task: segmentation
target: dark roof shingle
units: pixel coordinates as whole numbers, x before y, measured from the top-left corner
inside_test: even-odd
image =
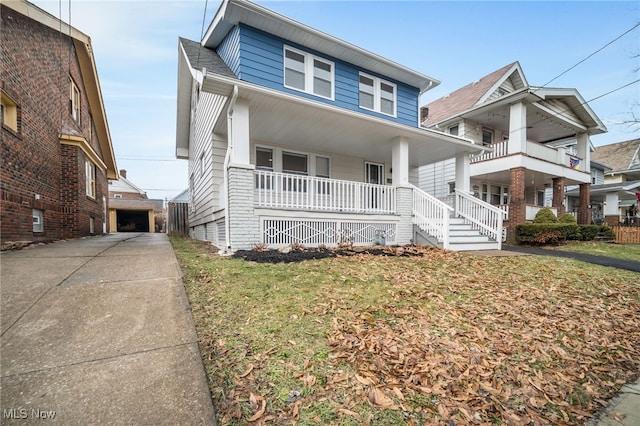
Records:
[[[179,41],[185,52],[191,67],[195,69],[199,69],[206,68],[207,72],[210,72],[231,78],[237,78],[237,77],[216,52],[209,48],[203,46],[199,43],[194,41],[179,37]]]

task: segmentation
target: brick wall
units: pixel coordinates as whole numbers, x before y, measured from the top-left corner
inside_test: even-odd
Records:
[[[102,196],[107,194],[107,182],[105,172],[98,169],[96,175],[97,196],[95,200],[86,197],[84,186],[84,153],[77,147],[61,145],[58,135],[64,133],[84,136],[100,156],[99,142],[91,130],[93,125],[78,62],[69,38],[4,6],[0,7],[0,42],[2,46],[0,86],[18,104],[18,132],[14,131],[3,125],[1,130],[0,219],[1,225],[0,242],[23,240],[29,241],[52,240],[89,235],[89,217],[95,217],[95,232],[102,232],[103,203]],[[81,93],[81,124],[76,123],[71,116],[69,102],[69,75],[73,78]],[[33,233],[32,208],[43,210],[43,232]]]
[[[509,206],[509,219],[507,225],[507,241],[511,243],[515,243],[516,230],[516,226],[526,221],[525,178],[526,168],[522,167],[510,169],[511,175],[511,194]]]

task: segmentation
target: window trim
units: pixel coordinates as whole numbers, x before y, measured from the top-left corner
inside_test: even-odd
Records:
[[[2,125],[7,127],[13,131],[13,132],[18,133],[18,105],[16,101],[3,90],[0,93],[0,101],[1,105],[0,118]]]
[[[283,49],[283,86],[289,89],[330,100],[335,100],[335,63],[332,61],[292,47],[284,44]],[[287,50],[300,55],[304,56],[304,71],[303,75],[304,79],[304,90],[300,89],[287,84],[286,73],[287,68],[286,63],[287,60],[286,55]],[[314,60],[327,64],[331,67],[330,74],[331,93],[330,96],[325,96],[314,92],[314,80],[315,76],[314,69]]]
[[[93,199],[96,199],[96,166],[91,160],[87,159],[85,161],[85,192],[87,196]]]
[[[358,106],[362,109],[375,112],[392,117],[397,117],[398,97],[398,91],[397,84],[363,72],[359,72],[358,77]],[[374,92],[373,94],[374,102],[373,109],[362,106],[360,98],[361,91],[360,88],[360,77],[365,77],[372,80],[374,84],[373,87]],[[382,99],[381,88],[382,83],[393,87],[393,112],[392,114],[382,111],[381,104]]]
[[[254,160],[253,162],[257,170],[269,171],[279,173],[322,178],[326,178],[330,179],[332,174],[332,160],[330,156],[322,154],[316,154],[312,152],[294,150],[261,144],[256,144],[253,149]],[[283,159],[282,157],[284,153],[295,155],[306,156],[307,158],[307,173],[305,174],[283,171]],[[257,165],[257,150],[267,150],[271,151],[272,159],[272,167],[269,168]],[[328,177],[317,175],[316,164],[316,157],[326,158],[328,161],[329,173]]]
[[[71,112],[70,110],[71,115],[75,122],[81,125],[81,102],[80,91],[72,78],[70,77],[70,104]]]
[[[36,233],[40,233],[44,232],[44,214],[43,210],[34,208],[32,211],[33,224],[33,228],[32,232]]]

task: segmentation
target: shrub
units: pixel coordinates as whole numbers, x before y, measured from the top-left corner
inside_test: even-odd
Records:
[[[577,224],[576,218],[572,215],[568,213],[566,213],[564,214],[558,218],[558,222],[561,223],[568,223]]]
[[[613,231],[609,226],[605,225],[580,225],[581,239],[585,241],[590,241],[594,240],[596,236],[600,236],[604,237],[608,239],[615,239],[615,235]]]
[[[581,240],[581,229],[576,223],[528,223],[526,224],[521,224],[516,227],[516,238],[518,242],[534,244],[552,244],[567,240]]]
[[[556,223],[559,221],[558,220],[554,213],[548,208],[543,208],[538,211],[533,221],[533,223]]]

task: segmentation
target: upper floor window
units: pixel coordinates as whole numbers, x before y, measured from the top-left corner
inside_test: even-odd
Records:
[[[0,104],[1,112],[0,117],[2,121],[2,124],[8,127],[15,132],[18,132],[18,124],[17,103],[10,98],[3,90],[1,93],[1,100]]]
[[[96,198],[96,182],[95,165],[91,161],[87,160],[85,162],[85,177],[86,195],[92,198]]]
[[[397,100],[396,85],[390,82],[360,72],[359,79],[359,107],[371,110],[396,117],[396,104]]]
[[[73,118],[76,122],[80,123],[80,119],[81,115],[80,116],[81,109],[80,94],[79,90],[72,79],[70,82],[70,102],[71,114]]]
[[[489,145],[493,143],[494,141],[494,133],[492,129],[487,128],[483,128],[482,131],[482,141],[483,145]]]
[[[314,95],[330,99],[334,97],[334,63],[307,53],[285,46],[284,51],[284,86],[290,88]]]
[[[449,127],[449,134],[457,136],[459,135],[459,125],[456,125]]]

